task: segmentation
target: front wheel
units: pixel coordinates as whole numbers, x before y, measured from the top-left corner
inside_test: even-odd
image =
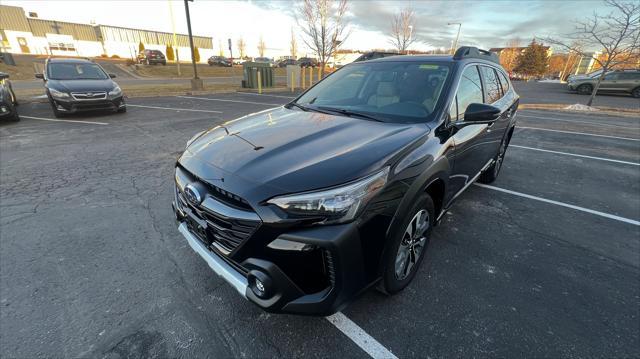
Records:
[[[577,90],[578,93],[584,95],[589,95],[592,93],[593,87],[589,84],[585,84],[578,87]]]
[[[435,221],[435,208],[431,198],[427,193],[422,193],[408,212],[405,219],[395,232],[391,234],[391,240],[385,250],[383,259],[382,280],[379,289],[388,294],[394,294],[404,289],[412,280],[416,274],[422,262],[429,243],[431,231]]]
[[[505,138],[502,142],[492,165],[487,168],[480,176],[478,179],[478,182],[488,184],[494,182],[497,178],[501,169],[503,163],[507,148],[508,144],[508,138]]]

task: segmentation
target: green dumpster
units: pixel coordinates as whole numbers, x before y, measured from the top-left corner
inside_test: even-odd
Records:
[[[261,80],[263,88],[271,87],[275,87],[275,75],[272,67],[268,63],[246,62],[243,65],[243,75],[242,88],[258,88],[258,73],[260,73]]]

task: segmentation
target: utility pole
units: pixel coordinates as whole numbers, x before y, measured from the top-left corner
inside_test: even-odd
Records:
[[[461,23],[448,23],[448,25],[458,25],[458,29],[456,37],[452,47],[451,52],[452,54],[456,51],[459,38],[461,26]]]
[[[188,2],[194,0],[184,0],[188,31],[189,39],[191,51],[191,55],[194,73],[194,77],[195,78],[191,79],[192,90],[203,90],[203,81],[198,76],[197,72],[197,68],[195,56],[195,48],[194,48],[192,32],[190,18],[189,7]]]
[[[175,29],[175,22],[173,13],[172,4],[171,0],[168,0],[172,28],[173,34],[173,46],[175,47],[174,52],[176,63],[178,76],[181,76],[180,62],[179,58],[178,49],[179,46],[177,42],[177,37]]]

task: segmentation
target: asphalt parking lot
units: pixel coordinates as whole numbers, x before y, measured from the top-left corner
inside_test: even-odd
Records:
[[[56,120],[47,104],[37,103],[20,105],[21,123],[0,123],[0,356],[7,357],[63,356],[68,357],[365,357],[369,356],[431,357],[634,357],[640,347],[640,120],[636,118],[523,109],[500,176],[492,186],[471,186],[437,227],[425,261],[413,283],[402,293],[391,298],[370,290],[344,310],[341,315],[328,319],[267,314],[237,295],[236,291],[216,276],[178,233],[171,209],[173,164],[191,135],[224,121],[290,101],[291,93],[252,94],[246,93],[130,99],[127,114],[75,116]]]

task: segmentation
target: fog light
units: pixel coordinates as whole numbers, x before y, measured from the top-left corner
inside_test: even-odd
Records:
[[[265,290],[263,283],[258,279],[256,279],[256,284],[255,282],[256,288],[257,290],[263,294],[264,294]]]
[[[0,112],[4,113],[8,112],[7,108],[3,106],[1,107],[0,108]]]

